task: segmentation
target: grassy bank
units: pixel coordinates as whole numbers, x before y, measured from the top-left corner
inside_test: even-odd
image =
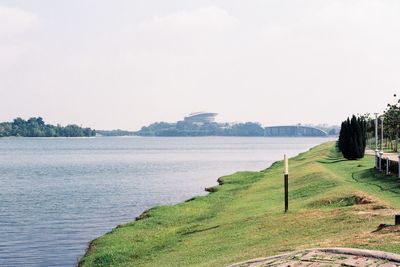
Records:
[[[347,161],[340,157],[332,142],[316,147],[290,160],[290,200],[289,213],[283,214],[283,191],[282,162],[276,163],[263,172],[240,172],[220,178],[221,185],[214,188],[208,196],[198,197],[174,206],[163,206],[154,208],[142,215],[140,220],[117,228],[94,241],[81,262],[81,266],[221,266],[252,258],[277,254],[298,249],[316,247],[339,246],[375,249],[400,253],[400,234],[388,228],[376,231],[379,224],[394,224],[393,215],[400,206],[400,184],[397,178],[384,176],[371,169],[373,165],[373,157],[367,157],[358,161]]]

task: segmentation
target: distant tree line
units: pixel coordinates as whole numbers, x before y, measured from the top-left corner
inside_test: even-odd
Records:
[[[117,129],[115,130],[96,130],[96,132],[98,135],[105,136],[130,136],[135,135],[135,132],[125,130]]]
[[[0,123],[0,137],[20,136],[21,137],[85,137],[94,136],[96,133],[96,131],[90,128],[83,128],[77,125],[72,124],[64,127],[60,125],[55,126],[50,124],[46,124],[41,117],[33,117],[27,120],[19,118],[14,119],[12,122],[4,122]]]
[[[203,124],[189,123],[182,121],[175,123],[158,122],[144,127],[139,131],[135,134],[142,136],[264,136],[264,128],[260,124],[251,122],[241,123],[236,124],[232,125],[225,123],[205,123]]]
[[[364,156],[366,144],[367,134],[367,123],[364,117],[356,117],[354,114],[351,119],[347,117],[347,120],[342,122],[339,136],[338,145],[339,150],[342,152],[344,158],[353,160],[356,159],[363,158]]]
[[[135,132],[136,135],[143,136],[270,136],[268,131],[259,124],[255,122],[235,123],[234,124],[210,122],[211,123],[191,123],[183,121],[180,121],[176,123],[159,122],[151,124],[152,125],[142,127],[139,131]],[[316,131],[312,136],[324,136],[326,135]],[[290,133],[289,133],[284,136],[290,136]]]

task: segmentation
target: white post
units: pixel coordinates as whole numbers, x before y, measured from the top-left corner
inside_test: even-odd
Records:
[[[389,175],[389,157],[386,157],[386,175]]]
[[[288,158],[286,154],[284,156],[284,174],[287,175],[288,175]]]
[[[383,153],[381,150],[379,153],[379,170],[382,171],[382,161]]]
[[[398,154],[398,178],[400,178],[400,154]]]
[[[375,115],[375,168],[378,169],[378,156],[379,152],[378,147],[378,114],[380,113],[374,113]]]

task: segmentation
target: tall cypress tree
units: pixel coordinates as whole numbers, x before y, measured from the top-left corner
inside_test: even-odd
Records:
[[[338,145],[340,150],[345,158],[350,159],[356,159],[363,158],[364,156],[366,144],[366,129],[367,125],[364,118],[357,118],[354,114],[351,119],[347,118],[347,120],[342,122],[339,138]]]

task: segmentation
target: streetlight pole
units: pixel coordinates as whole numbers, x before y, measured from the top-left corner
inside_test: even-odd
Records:
[[[383,128],[384,124],[383,126],[384,119],[384,115],[380,116],[381,122],[381,140],[379,156],[379,170],[382,171],[382,163],[383,153],[384,155],[383,150],[383,139],[384,131],[383,133],[384,126]]]
[[[378,114],[380,113],[374,113],[375,115],[375,151],[379,150],[378,149]]]
[[[384,128],[384,124],[383,126],[384,121],[384,117],[383,115],[379,118],[381,118],[381,148],[380,146],[382,153],[383,151],[383,144]]]
[[[378,157],[379,153],[378,146],[378,114],[380,113],[374,113],[375,115],[375,168],[378,169]]]

